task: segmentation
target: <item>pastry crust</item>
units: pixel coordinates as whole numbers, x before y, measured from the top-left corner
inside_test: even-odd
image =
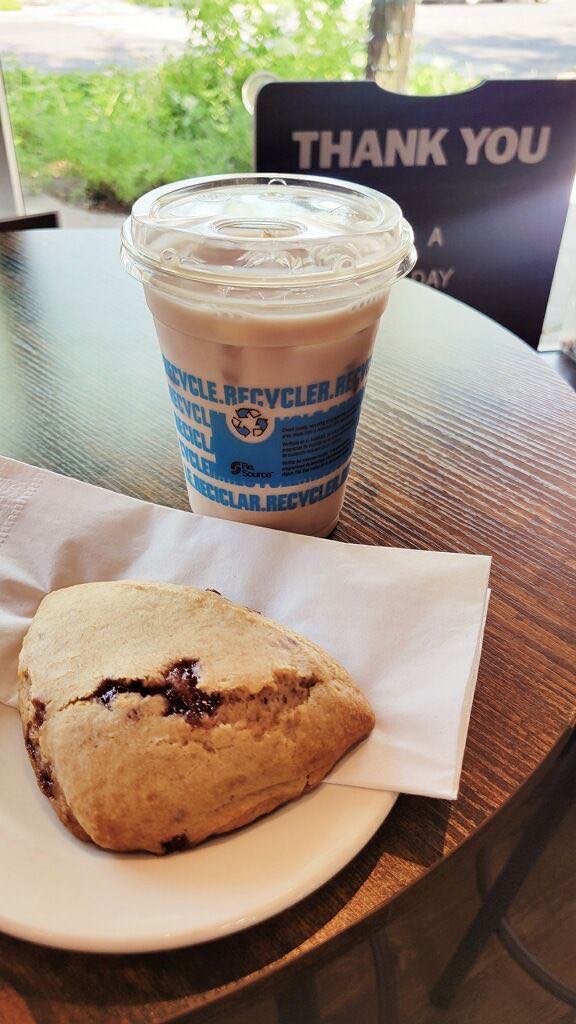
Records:
[[[343,668],[315,644],[251,610],[236,605],[215,592],[170,585],[133,582],[90,583],[53,592],[42,601],[23,644],[19,664],[19,704],[27,747],[39,784],[63,822],[77,836],[111,850],[145,850],[161,854],[184,848],[248,823],[317,785],[342,755],[373,728],[374,716],[367,702]]]

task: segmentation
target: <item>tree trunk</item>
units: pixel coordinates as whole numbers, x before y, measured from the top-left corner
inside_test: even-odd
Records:
[[[369,24],[369,34],[367,52],[366,78],[375,81],[382,87],[398,92],[405,92],[407,87],[416,0],[372,0]]]

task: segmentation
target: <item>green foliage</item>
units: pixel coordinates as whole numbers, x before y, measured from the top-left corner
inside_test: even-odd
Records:
[[[257,70],[269,70],[284,79],[349,79],[362,77],[366,61],[365,42],[369,5],[367,0],[351,14],[348,0],[242,0],[233,4],[228,0],[178,0],[178,6],[185,12],[190,28],[190,37],[197,54],[211,69],[220,86],[224,73],[232,87],[239,88],[248,75]]]
[[[138,71],[114,68],[99,72],[41,73],[35,70],[13,67],[7,70],[6,83],[21,174],[42,189],[55,189],[73,199],[108,200],[126,206],[145,191],[170,180],[211,173],[242,172],[250,169],[252,158],[252,122],[241,101],[241,87],[248,76],[256,70],[268,70],[285,80],[362,78],[365,60],[364,43],[367,7],[351,17],[347,0],[239,0],[177,0],[190,25],[190,44],[184,56],[170,59],[157,68]],[[453,72],[420,65],[412,75],[413,91],[424,93],[455,91],[470,84]]]
[[[22,6],[19,0],[0,0],[0,12],[5,11],[16,11],[21,10]]]
[[[218,170],[231,172],[249,167],[251,158],[250,118],[239,102],[229,109],[225,119],[219,105],[206,96],[197,96],[186,88],[188,69],[184,63],[170,62],[153,71],[136,72],[117,69],[101,73],[43,74],[30,69],[9,69],[5,75],[17,154],[22,175],[42,189],[58,187],[73,199],[110,200],[128,205],[137,195],[166,181]]]
[[[439,63],[437,64],[414,64],[411,71],[408,92],[415,95],[441,95],[459,92],[470,88],[477,84],[479,80],[468,76],[463,76],[448,65]]]

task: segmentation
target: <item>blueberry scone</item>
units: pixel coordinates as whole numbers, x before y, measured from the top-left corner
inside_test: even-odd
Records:
[[[39,785],[62,821],[76,836],[110,850],[164,853],[187,848],[212,835],[240,827],[317,785],[351,746],[367,735],[374,725],[374,713],[345,670],[317,645],[253,611],[237,605],[216,593],[180,586],[133,582],[104,582],[76,586],[50,593],[41,603],[24,641],[19,661],[20,705],[26,745]]]

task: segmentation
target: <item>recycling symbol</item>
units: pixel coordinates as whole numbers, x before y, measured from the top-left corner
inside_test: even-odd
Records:
[[[256,408],[240,407],[235,410],[235,415],[230,419],[235,430],[242,438],[246,439],[251,438],[255,439],[259,438],[267,431],[269,423],[267,418],[263,416],[261,410]]]

